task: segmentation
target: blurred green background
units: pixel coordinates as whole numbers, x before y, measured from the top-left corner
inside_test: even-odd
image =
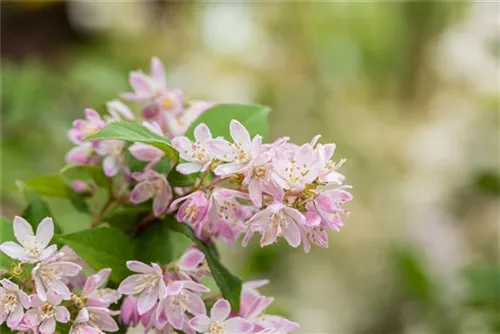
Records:
[[[15,180],[59,171],[64,162],[64,153],[72,146],[65,134],[73,119],[80,118],[85,107],[103,108],[104,103],[128,88],[128,71],[148,67],[151,55],[159,56],[167,66],[169,87],[184,89],[189,96],[221,102],[256,102],[272,106],[271,125],[273,137],[288,135],[301,144],[317,133],[323,134],[323,140],[337,142],[336,156],[349,159],[343,168],[356,199],[349,205],[352,213],[341,233],[331,234],[330,249],[314,248],[309,255],[280,244],[269,248],[225,249],[223,255],[232,269],[245,278],[271,277],[272,282],[265,292],[278,298],[275,310],[302,324],[297,333],[500,333],[499,198],[499,101],[500,9],[498,3],[422,2],[316,2],[206,3],[147,1],[141,2],[21,1],[1,3],[2,213],[9,218],[23,209],[23,198],[15,188]],[[64,202],[50,200],[54,214],[68,232],[83,228],[89,221]]]

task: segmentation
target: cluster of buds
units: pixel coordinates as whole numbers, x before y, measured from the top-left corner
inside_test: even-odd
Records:
[[[221,334],[268,333],[280,333],[285,334],[297,328],[297,324],[279,316],[264,314],[265,309],[272,303],[274,299],[260,294],[256,289],[266,284],[266,280],[243,283],[239,313],[231,312],[231,306],[227,300],[220,298],[218,294],[205,294],[211,291],[200,282],[206,276],[210,275],[203,253],[194,247],[189,247],[178,261],[163,266],[157,263],[146,264],[138,261],[128,261],[127,267],[136,273],[128,277],[120,284],[118,291],[127,296],[122,304],[120,317],[122,322],[128,326],[134,327],[141,323],[147,332],[168,333],[179,331],[188,334],[200,333]],[[213,303],[208,316],[206,304]]]
[[[58,252],[56,245],[49,245],[54,233],[54,225],[51,218],[44,218],[38,226],[35,234],[30,224],[21,217],[15,217],[13,224],[14,233],[18,243],[9,240],[0,245],[0,250],[16,262],[10,272],[3,273],[10,277],[1,279],[0,298],[0,324],[6,323],[11,330],[23,333],[35,333],[48,334],[55,333],[57,324],[69,324],[69,333],[76,334],[89,334],[118,331],[119,327],[113,318],[118,312],[108,308],[120,300],[121,294],[114,289],[103,288],[111,272],[111,269],[103,269],[88,277],[81,279],[82,271],[86,265],[80,258],[75,259],[75,253],[66,246]],[[31,268],[28,273],[25,267]]]

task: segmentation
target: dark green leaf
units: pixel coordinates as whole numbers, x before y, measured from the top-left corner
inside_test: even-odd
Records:
[[[196,126],[201,123],[205,123],[210,129],[213,137],[223,136],[225,138],[229,140],[230,138],[229,125],[231,120],[233,119],[237,120],[245,126],[252,137],[258,134],[262,136],[264,141],[268,141],[269,135],[268,114],[270,111],[270,107],[254,104],[218,104],[207,110],[202,114],[196,120],[189,128],[186,135],[192,139],[194,138],[193,133]]]
[[[75,233],[62,235],[57,238],[59,242],[68,245],[77,253],[91,266],[97,270],[108,268],[112,268],[111,280],[118,283],[131,273],[126,269],[126,261],[130,260],[134,258],[133,249],[133,243],[129,236],[120,230],[113,228],[103,227],[101,228],[90,229]]]
[[[112,212],[104,217],[103,221],[108,223],[109,225],[113,227],[121,230],[127,232],[131,231],[135,225],[151,211],[151,205],[149,202],[148,205],[138,205],[127,207],[123,207]]]
[[[76,164],[72,164],[64,167],[60,172],[61,176],[67,181],[81,180],[82,181],[94,181],[98,185],[104,187],[108,187],[110,183],[110,179],[105,176],[101,167],[96,165]]]
[[[29,187],[38,194],[43,196],[58,197],[66,198],[68,196],[66,184],[59,174],[50,175],[37,177],[21,181],[24,185]]]
[[[239,310],[241,289],[242,281],[221,264],[218,258],[218,254],[216,248],[212,246],[208,246],[196,237],[192,229],[186,224],[179,223],[172,217],[167,217],[162,221],[169,229],[182,234],[189,238],[205,255],[209,267],[213,277],[224,297],[226,299],[230,302],[233,310],[237,312]]]
[[[187,175],[182,174],[173,169],[168,175],[167,179],[168,179],[170,185],[174,187],[186,187],[194,185],[200,174],[201,173],[195,173]]]
[[[13,224],[5,218],[0,216],[1,232],[0,239],[1,243],[8,241],[15,241],[15,238],[13,230]],[[16,261],[12,259],[2,252],[0,252],[0,266],[5,269],[10,270],[11,268],[11,264],[15,262]]]
[[[77,193],[71,188],[67,185],[67,191],[69,199],[71,203],[75,208],[78,211],[84,213],[90,213],[90,209],[87,202],[86,203],[85,197]]]
[[[38,225],[44,218],[48,217],[52,217],[50,210],[46,202],[38,195],[34,191],[29,188],[25,187],[24,190],[25,195],[28,205],[22,214],[22,217],[28,221],[32,226],[35,231]],[[61,233],[62,230],[54,219],[54,233]]]
[[[156,262],[162,264],[169,264],[173,259],[173,248],[171,235],[171,231],[167,228],[166,224],[162,224],[160,221],[151,225],[146,229],[140,232],[135,239],[136,243],[135,254],[135,258],[140,261],[147,263]]]
[[[85,138],[87,140],[93,140],[116,139],[131,142],[140,142],[152,145],[164,151],[169,158],[177,160],[178,154],[172,146],[169,140],[161,136],[150,131],[145,127],[137,123],[125,122],[112,122],[107,125],[97,133]]]

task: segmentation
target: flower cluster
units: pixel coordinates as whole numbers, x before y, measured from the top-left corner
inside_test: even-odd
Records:
[[[212,169],[215,177],[211,184],[219,184],[219,187],[203,186],[203,190],[198,190],[173,201],[169,211],[177,211],[177,221],[191,224],[201,239],[207,236],[221,237],[229,244],[234,244],[240,235],[244,232],[243,245],[246,245],[256,232],[261,236],[260,245],[265,246],[275,243],[281,236],[293,247],[303,245],[305,251],[309,252],[311,242],[323,248],[328,246],[328,230],[338,231],[343,225],[342,216],[350,213],[342,206],[352,199],[348,186],[342,184],[345,177],[337,171],[345,161],[334,162],[332,158],[335,148],[334,144],[318,144],[319,135],[310,142],[299,146],[289,142],[289,138],[281,138],[270,144],[263,144],[261,136],[257,135],[252,138],[246,128],[236,120],[232,120],[230,124],[231,141],[221,138],[213,138],[206,124],[199,124],[194,131],[195,142],[184,136],[176,137],[171,142],[185,162],[178,165],[177,169],[180,173],[187,174]],[[219,182],[225,179],[229,179],[238,185],[236,189],[221,188]]]
[[[9,328],[19,332],[48,334],[55,333],[57,324],[72,324],[68,327],[69,333],[78,334],[102,333],[102,331],[113,332],[119,329],[113,317],[118,312],[108,309],[121,298],[121,294],[115,290],[102,288],[105,284],[112,270],[104,269],[82,280],[77,279],[83,269],[79,262],[85,265],[80,258],[75,258],[76,254],[66,246],[58,252],[56,245],[49,245],[54,233],[54,225],[51,218],[45,218],[38,225],[36,234],[28,222],[20,217],[15,217],[13,224],[14,234],[18,242],[8,241],[0,244],[0,250],[17,262],[10,273],[10,277],[1,280],[0,295],[0,324],[6,323]],[[24,268],[29,266],[32,271],[28,274]]]
[[[256,289],[266,284],[265,280],[245,283],[242,288],[240,309],[238,313],[231,312],[231,306],[227,300],[220,298],[218,294],[206,295],[210,290],[204,285],[200,283],[202,278],[210,275],[203,253],[194,247],[189,247],[178,261],[162,266],[156,263],[147,264],[136,261],[129,261],[126,266],[135,273],[124,280],[118,289],[120,293],[127,295],[121,307],[121,321],[128,326],[136,326],[140,323],[146,328],[146,332],[152,331],[156,333],[170,333],[177,330],[187,333],[234,334],[242,333],[287,333],[297,328],[297,324],[279,316],[264,314],[265,309],[272,303],[274,299],[260,294]],[[212,306],[208,316],[206,305],[213,297],[218,298]]]

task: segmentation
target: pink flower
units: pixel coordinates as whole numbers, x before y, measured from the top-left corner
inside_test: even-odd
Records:
[[[123,118],[126,120],[134,120],[135,116],[129,108],[122,102],[116,99],[106,103],[107,108],[109,113],[112,117],[113,122],[114,121],[119,121]]]
[[[86,120],[75,120],[73,123],[73,127],[68,132],[68,137],[76,144],[81,144],[86,137],[96,133],[104,127],[106,123],[96,111],[92,109],[88,108],[83,112],[85,112]]]
[[[47,301],[43,301],[36,295],[32,295],[30,303],[32,308],[25,313],[30,323],[34,324],[39,327],[40,334],[51,334],[55,333],[56,325],[56,321],[62,323],[67,323],[70,319],[70,314],[66,307],[59,305],[63,299],[55,293],[49,292],[47,296]]]
[[[88,277],[84,285],[81,293],[81,297],[86,301],[86,306],[102,307],[107,308],[113,303],[117,302],[121,298],[121,294],[117,291],[112,289],[107,288],[103,289],[101,288],[106,282],[111,272],[111,269],[103,269],[98,272],[92,276]]]
[[[192,279],[198,281],[202,277],[210,274],[210,271],[205,261],[205,256],[199,249],[193,246],[186,249],[181,257],[178,262],[178,267],[180,271],[180,275],[186,279]]]
[[[167,289],[166,297],[160,301],[156,313],[156,324],[158,328],[163,327],[167,321],[176,329],[181,330],[183,329],[188,319],[186,315],[186,311],[193,315],[205,314],[206,310],[205,305],[201,297],[201,293],[210,291],[208,288],[201,284],[196,283],[190,280],[185,280],[181,281],[175,281],[168,284]]]
[[[139,182],[132,191],[130,195],[130,201],[135,204],[141,203],[149,199],[153,198],[153,212],[156,217],[161,216],[166,211],[173,196],[171,187],[164,175],[160,174],[155,171],[147,168],[143,173],[133,173],[133,178]]]
[[[32,226],[24,219],[16,215],[13,222],[14,226],[14,233],[19,244],[9,241],[5,242],[0,245],[0,250],[12,258],[22,261],[22,262],[33,263],[44,260],[53,255],[58,248],[54,245],[47,247],[54,234],[54,227],[52,219],[48,217],[43,219],[38,226],[37,229],[36,235],[34,234]]]
[[[317,214],[321,219],[323,227],[338,231],[343,225],[343,223],[341,215],[348,215],[350,212],[342,207],[347,202],[352,200],[352,195],[345,190],[348,186],[344,186],[335,189],[323,191],[314,198],[313,205],[309,205],[306,207],[317,213]]]
[[[303,214],[294,208],[288,207],[280,203],[275,203],[270,205],[265,209],[254,215],[251,219],[247,221],[248,230],[242,242],[245,247],[255,232],[261,233],[261,239],[260,243],[261,247],[269,245],[277,241],[278,238],[282,236],[286,239],[290,246],[297,247],[301,241],[300,227],[306,223],[306,220]]]
[[[122,140],[104,140],[98,142],[95,146],[95,150],[97,154],[104,158],[102,162],[104,172],[106,176],[111,177],[115,176],[123,165],[124,163],[124,155],[123,155],[125,144]]]
[[[70,329],[70,334],[99,334],[103,333],[100,329],[93,326],[89,321],[90,319],[88,311],[85,307],[78,312],[73,324]]]
[[[127,267],[132,271],[140,273],[128,277],[123,281],[121,283],[118,289],[119,292],[126,295],[139,295],[137,305],[137,309],[140,315],[144,314],[152,308],[157,303],[158,299],[163,299],[166,295],[166,286],[163,277],[162,271],[158,264],[154,263],[150,266],[138,261],[127,261]]]
[[[81,289],[85,283],[86,279],[85,271],[89,266],[75,251],[65,244],[60,250],[60,253],[65,254],[58,259],[61,261],[65,261],[75,263],[81,266],[82,270],[75,276],[70,277],[68,276],[63,277],[62,280],[69,288],[71,290],[75,288]]]
[[[121,306],[120,319],[123,324],[134,327],[138,324],[140,320],[140,316],[137,310],[137,298],[133,296],[127,296],[124,300]]]
[[[200,191],[196,191],[188,195],[181,197],[173,201],[170,206],[169,211],[173,211],[177,209],[178,205],[183,202],[178,210],[176,215],[176,219],[180,222],[188,223],[194,226],[204,220],[208,211],[208,201],[204,192]]]
[[[255,136],[252,141],[246,128],[241,123],[236,120],[232,120],[230,124],[230,133],[234,143],[231,143],[224,139],[219,138],[208,141],[208,146],[212,154],[218,159],[227,163],[220,166],[215,169],[215,174],[223,176],[226,176],[240,172],[244,168],[254,159],[256,159],[259,155],[261,150],[262,136]],[[260,162],[264,163],[265,161]]]
[[[189,162],[177,164],[176,170],[183,174],[189,174],[201,171],[205,171],[210,165],[213,159],[212,155],[209,153],[207,144],[212,138],[211,132],[207,126],[202,123],[195,128],[194,133],[195,141],[193,142],[185,136],[176,137],[172,139],[172,145],[179,153],[181,158]]]
[[[282,334],[286,334],[298,328],[299,328],[299,324],[296,323],[282,317],[274,315],[268,315],[266,314],[259,317],[255,323],[255,327],[260,330],[255,333],[264,334],[275,334],[277,333]]]
[[[223,237],[227,244],[232,245],[236,240],[246,229],[244,222],[251,214],[254,209],[250,206],[241,204],[238,200],[249,200],[248,195],[238,191],[227,189],[219,188],[212,193],[210,200],[208,218],[203,224],[198,224],[195,228],[198,237],[203,237],[203,228],[216,237]]]
[[[320,168],[318,175],[318,180],[320,183],[329,184],[331,183],[340,184],[344,181],[345,177],[341,174],[336,171],[343,165],[346,160],[344,159],[337,163],[331,160],[335,150],[335,144],[318,144],[315,151],[318,160],[318,164]]]
[[[314,159],[314,152],[312,146],[308,144],[304,144],[297,149],[292,158],[282,158],[276,162],[274,178],[278,185],[285,189],[298,190],[304,189],[305,185],[313,182],[318,175],[317,160]]]
[[[184,110],[184,103],[185,105],[184,95],[182,91],[177,89],[173,89],[175,90],[166,91],[156,98],[155,99],[155,103],[158,107],[161,112],[167,112],[173,115],[178,116],[182,114]]]
[[[250,281],[243,284],[242,289],[240,301],[240,307],[239,316],[252,322],[254,322],[263,312],[274,300],[274,298],[261,295],[256,289],[266,284],[268,284],[269,280],[259,280],[257,281]]]
[[[75,263],[60,260],[63,255],[62,253],[57,253],[52,256],[38,263],[32,270],[32,276],[34,280],[37,294],[40,300],[46,301],[50,292],[52,292],[60,296],[65,300],[69,300],[71,295],[69,288],[63,281],[66,277],[74,277],[82,270],[81,266]]]
[[[252,323],[240,317],[228,318],[231,310],[229,302],[224,299],[219,299],[213,306],[210,313],[210,318],[204,314],[199,315],[193,318],[189,321],[189,326],[197,332],[211,334],[233,334],[248,333],[252,331],[253,327]]]
[[[151,61],[151,75],[149,76],[140,71],[134,71],[129,74],[129,82],[134,92],[119,94],[123,99],[135,101],[145,101],[150,100],[157,96],[166,90],[165,70],[161,61],[154,56]]]
[[[172,138],[178,136],[184,135],[190,126],[202,113],[213,105],[213,103],[204,101],[198,101],[193,103],[179,115],[177,115],[167,112],[163,113],[165,121],[164,131],[167,133],[168,137]]]
[[[153,164],[159,161],[164,157],[165,153],[161,150],[153,146],[147,144],[141,143],[133,143],[129,148],[129,152],[137,159],[143,161],[151,162]],[[157,122],[147,123],[149,122],[143,122],[142,125],[147,129],[153,133],[158,135],[164,138],[164,135],[160,126]]]
[[[116,322],[112,316],[118,315],[120,311],[113,311],[108,309],[104,307],[100,307],[88,306],[86,308],[88,312],[89,318],[89,322],[93,327],[103,331],[110,332],[114,332],[120,330]]]
[[[94,148],[92,143],[88,142],[84,142],[79,144],[66,153],[65,159],[66,163],[85,164],[89,163],[94,152]]]
[[[19,324],[23,318],[24,314],[24,308],[28,309],[30,306],[30,301],[28,295],[24,291],[20,290],[18,285],[14,283],[7,279],[2,279],[0,283],[3,287],[0,287],[0,325],[7,321],[7,327],[13,328]]]

